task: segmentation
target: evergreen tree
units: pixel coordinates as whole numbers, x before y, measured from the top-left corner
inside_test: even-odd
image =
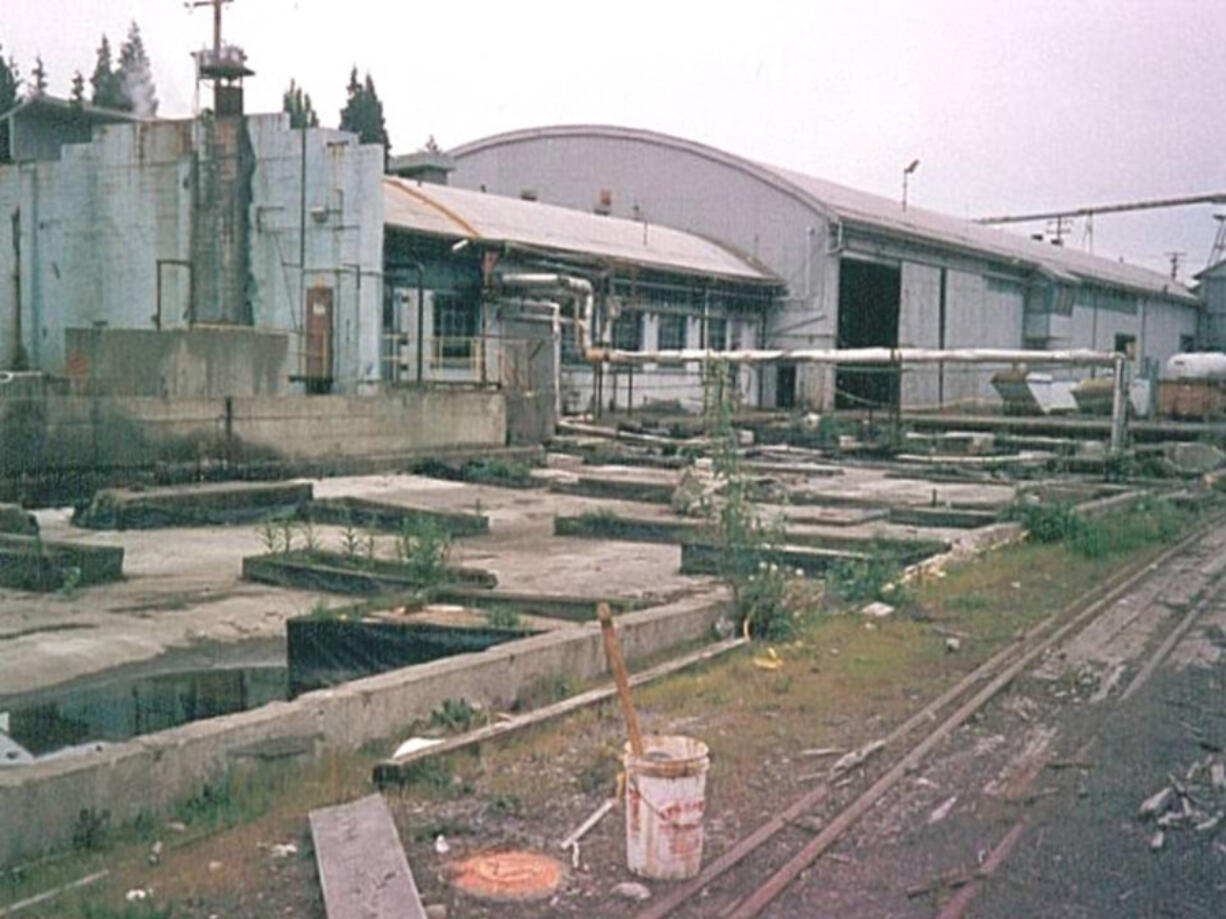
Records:
[[[118,66],[115,71],[121,91],[127,103],[125,109],[138,115],[150,117],[156,115],[158,104],[150,65],[137,24],[132,21],[127,38],[120,50]]]
[[[17,104],[20,88],[20,80],[18,68],[14,59],[10,57],[6,60],[0,54],[0,115],[6,113]],[[8,120],[0,121],[0,162],[4,162],[10,159],[8,137]]]
[[[390,141],[386,128],[382,103],[379,99],[371,76],[368,72],[363,83],[359,82],[357,69],[355,65],[351,71],[347,92],[347,102],[340,116],[340,128],[357,134],[362,143],[378,143],[383,147],[385,166],[390,152]]]
[[[92,90],[91,101],[93,105],[112,109],[131,110],[131,105],[123,93],[117,73],[113,70],[111,49],[107,37],[103,34],[97,53],[96,65],[90,80]]]
[[[47,84],[46,72],[41,56],[36,56],[36,62],[31,74],[33,81],[30,88],[31,96],[40,96],[46,94]]]
[[[80,108],[84,106],[85,101],[84,78],[80,70],[76,70],[73,77],[70,99],[73,106]]]
[[[292,78],[290,86],[283,96],[283,111],[289,113],[291,128],[318,127],[319,123],[318,116],[313,107],[311,98]]]

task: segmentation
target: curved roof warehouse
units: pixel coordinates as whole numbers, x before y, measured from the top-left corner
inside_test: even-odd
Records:
[[[898,201],[750,160],[695,142],[650,131],[615,126],[575,125],[526,129],[488,137],[454,148],[453,184],[514,196],[530,188],[541,200],[587,210],[599,203],[616,216],[638,216],[699,234],[751,255],[786,280],[789,294],[766,330],[772,347],[849,347],[876,346],[1130,349],[1140,374],[1193,343],[1201,308],[1190,290],[1160,273],[1044,243],[929,210],[903,207]],[[766,401],[784,405],[802,402],[822,407],[895,401],[916,407],[992,400],[986,374],[949,376],[940,367],[908,373],[900,389],[892,391],[853,371],[800,367],[764,381]]]

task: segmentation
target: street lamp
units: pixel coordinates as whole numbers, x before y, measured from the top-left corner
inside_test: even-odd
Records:
[[[920,162],[918,158],[913,160],[903,169],[902,210],[906,211],[907,206],[908,188],[909,176],[916,170]]]

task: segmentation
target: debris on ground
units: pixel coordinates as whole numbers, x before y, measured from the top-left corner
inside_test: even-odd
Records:
[[[783,665],[783,661],[773,647],[769,647],[764,655],[755,656],[752,660],[754,665],[760,669],[773,671],[781,669]]]
[[[947,653],[953,653],[958,652],[961,648],[961,639],[952,636],[945,639],[945,646]]]
[[[636,882],[622,882],[613,887],[611,891],[612,895],[622,899],[633,901],[645,901],[651,897],[651,892],[644,884]]]
[[[1203,835],[1217,828],[1226,814],[1226,764],[1219,754],[1211,754],[1193,762],[1184,773],[1185,778],[1182,782],[1168,775],[1168,784],[1141,803],[1138,814],[1139,819],[1152,818],[1159,829],[1151,838],[1150,848],[1156,850],[1164,845],[1166,831],[1190,828]]]
[[[860,611],[862,615],[877,618],[882,618],[890,615],[895,612],[895,607],[880,601],[875,601],[864,606]]]
[[[958,799],[958,795],[954,795],[946,800],[930,813],[928,820],[929,825],[934,824],[943,820],[949,815]]]

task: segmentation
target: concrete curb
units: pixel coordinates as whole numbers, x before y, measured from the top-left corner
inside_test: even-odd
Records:
[[[335,688],[307,693],[291,702],[278,702],[251,711],[196,722],[113,745],[95,753],[38,762],[29,766],[0,769],[0,865],[8,865],[68,844],[82,812],[97,817],[107,813],[113,826],[142,815],[165,813],[174,803],[191,797],[208,784],[220,784],[234,766],[232,754],[245,747],[280,739],[317,737],[316,754],[327,748],[348,748],[393,735],[451,698],[461,697],[501,709],[536,683],[563,674],[580,681],[606,671],[599,628],[595,621],[499,645],[478,653],[459,655],[359,680]],[[617,616],[623,652],[630,661],[708,636],[727,602],[726,590],[715,586],[663,605]]]

